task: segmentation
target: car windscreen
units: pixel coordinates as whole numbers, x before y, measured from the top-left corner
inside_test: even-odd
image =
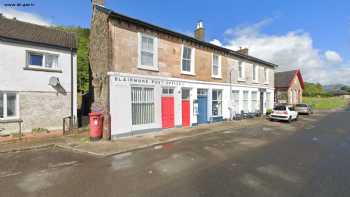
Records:
[[[296,107],[307,107],[307,105],[305,104],[297,104]]]
[[[286,106],[277,106],[273,108],[275,109],[273,110],[280,111],[285,111],[286,110]]]

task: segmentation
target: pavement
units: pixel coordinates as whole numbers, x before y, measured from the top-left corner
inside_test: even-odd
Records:
[[[303,116],[299,121],[291,123],[271,122],[261,119],[252,121],[257,123],[248,122],[243,126],[239,126],[241,122],[223,123],[213,126],[204,126],[201,133],[193,137],[163,143],[134,151],[110,155],[102,157],[55,146],[24,151],[0,153],[0,196],[50,196],[54,197],[69,196],[150,196],[213,197],[238,196],[261,197],[288,196],[313,197],[347,197],[350,193],[350,173],[348,169],[350,164],[350,134],[349,125],[350,109],[329,113],[319,113],[309,116]]]

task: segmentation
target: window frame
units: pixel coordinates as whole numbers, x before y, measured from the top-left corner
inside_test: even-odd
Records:
[[[259,66],[257,64],[253,64],[253,70],[252,68],[253,71],[252,76],[253,74],[253,78],[252,78],[254,83],[258,83],[259,79]]]
[[[265,66],[264,68],[264,84],[269,84],[269,73],[267,68]]]
[[[155,36],[140,32],[138,32],[138,61],[137,68],[142,69],[154,71],[159,71],[158,58],[158,38]],[[143,65],[142,62],[142,38],[144,37],[149,38],[153,40],[153,66],[147,65]],[[148,50],[147,52],[149,52]]]
[[[238,64],[238,81],[245,81],[245,66],[243,62],[244,61],[239,61]],[[242,72],[242,77],[241,75],[240,71]]]
[[[222,117],[223,115],[223,90],[221,89],[212,89],[211,101],[212,107],[212,116],[215,117]],[[216,115],[214,115],[213,110],[214,110],[214,106],[213,103],[216,102],[219,104],[220,102],[220,105],[221,109],[219,110],[218,108],[218,114]],[[216,100],[213,99],[214,92],[216,92],[217,96],[216,95]],[[221,97],[219,100],[219,92],[221,92]]]
[[[213,78],[217,78],[221,79],[222,78],[222,74],[221,67],[222,69],[221,60],[221,55],[214,53],[212,53],[212,76]],[[214,74],[214,56],[217,56],[218,58],[218,66],[217,64],[218,70],[217,75]]]
[[[51,71],[55,71],[62,72],[62,68],[60,66],[60,55],[55,53],[42,52],[40,51],[26,50],[26,62],[25,69],[32,70],[36,70]],[[41,66],[35,65],[30,64],[31,59],[30,59],[32,54],[35,55],[41,55],[42,57],[42,64]],[[53,56],[57,58],[57,63],[56,67],[46,67],[47,60],[47,56]]]
[[[143,127],[148,125],[152,125],[156,123],[156,119],[155,94],[155,87],[149,86],[142,86],[135,85],[131,86],[131,122],[132,128],[136,129],[137,130],[143,128]],[[133,112],[135,110],[143,110],[145,108],[138,107],[133,110],[133,105],[141,105],[143,104],[154,104],[150,106],[153,111],[147,111],[148,115],[153,115],[146,118],[142,117],[139,115],[135,115],[135,118]],[[145,93],[145,89],[152,89],[153,93],[153,94],[148,95],[152,97],[147,98],[150,99],[151,100],[148,100],[144,97],[143,96]],[[133,96],[133,89],[135,88],[140,88],[141,90],[141,94],[137,95],[135,92]],[[138,114],[142,114],[140,113],[142,112],[138,111]],[[138,100],[141,98],[143,100]],[[133,117],[134,118],[136,119],[134,121]],[[145,121],[146,122],[143,122],[141,121]],[[140,119],[141,123],[140,123]]]
[[[238,90],[232,90],[231,95],[232,93],[232,101],[234,105],[234,110],[236,113],[240,113],[240,92],[242,91]]]
[[[242,105],[243,103],[242,110],[245,112],[243,113],[248,113],[249,111],[249,91],[247,90],[245,90],[241,93],[243,94],[242,99]],[[247,109],[246,111],[245,109],[245,105]],[[246,101],[246,106],[245,104]],[[246,98],[245,96],[246,94]]]
[[[259,104],[258,99],[258,91],[251,91],[251,111],[254,112],[258,111],[259,109],[258,102]],[[255,95],[255,98],[252,96]]]
[[[191,46],[185,45],[183,43],[181,53],[181,62],[180,64],[181,74],[191,75],[195,75],[195,48],[193,47],[189,47]],[[191,57],[190,62],[191,60],[190,66],[191,70],[189,71],[183,70],[183,62],[184,58],[183,57],[184,53],[184,49],[186,48],[190,48],[191,50]]]
[[[3,97],[3,117],[0,117],[0,121],[2,120],[6,121],[7,120],[18,120],[20,117],[19,97],[19,96],[18,92],[4,91],[0,91],[0,95],[1,93]],[[15,94],[16,98],[15,105],[15,116],[8,116],[7,110],[8,112],[7,105],[8,107],[7,96],[9,94]]]

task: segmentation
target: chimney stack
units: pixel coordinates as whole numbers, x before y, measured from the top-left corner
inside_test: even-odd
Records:
[[[248,55],[249,49],[248,48],[244,48],[240,47],[240,49],[236,52],[243,54]]]
[[[97,5],[104,6],[105,2],[105,0],[91,0],[93,5]]]
[[[199,21],[197,24],[195,32],[195,35],[194,35],[197,40],[204,41],[205,39],[205,32],[204,25],[202,21]]]

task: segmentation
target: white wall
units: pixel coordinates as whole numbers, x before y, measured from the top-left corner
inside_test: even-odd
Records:
[[[193,112],[193,102],[197,97],[197,89],[208,89],[208,121],[212,115],[212,89],[221,89],[223,93],[222,104],[222,115],[225,120],[230,118],[229,104],[230,102],[230,88],[229,84],[219,83],[212,83],[197,81],[172,78],[147,76],[119,73],[110,73],[110,108],[112,127],[112,135],[119,135],[124,133],[128,133],[132,131],[158,128],[162,128],[161,115],[161,87],[175,87],[174,96],[174,104],[175,126],[182,125],[181,88],[191,88],[190,97],[190,114],[191,112],[190,123],[193,124],[197,123],[197,116]],[[131,85],[144,86],[150,86],[154,87],[155,95],[155,123],[146,125],[131,126]],[[259,97],[259,90],[260,86],[251,86],[234,84],[232,86],[232,90],[240,90],[240,100],[239,109],[243,110],[243,105],[242,101],[243,97],[243,91],[245,90],[249,91],[249,101],[248,105],[251,112],[251,91],[258,91],[258,106],[260,106]],[[274,88],[267,88],[266,91],[271,93],[270,103],[273,103],[273,96]],[[171,82],[176,82],[176,85],[172,85]],[[264,93],[264,97],[266,98],[266,93]],[[114,79],[118,77],[118,81]],[[139,80],[139,82],[135,82],[135,80]],[[265,107],[263,112],[266,112]]]
[[[1,56],[0,61],[0,91],[34,92],[55,92],[57,91],[48,85],[50,77],[58,77],[61,84],[67,93],[71,93],[71,52],[68,50],[62,50],[36,46],[13,43],[0,41],[0,52]],[[58,66],[62,73],[27,70],[23,70],[26,66],[26,51],[33,51],[56,54],[58,55]],[[73,91],[74,93],[74,112],[77,112],[77,99],[76,95],[77,89],[77,57],[75,53],[73,57],[74,87]]]

